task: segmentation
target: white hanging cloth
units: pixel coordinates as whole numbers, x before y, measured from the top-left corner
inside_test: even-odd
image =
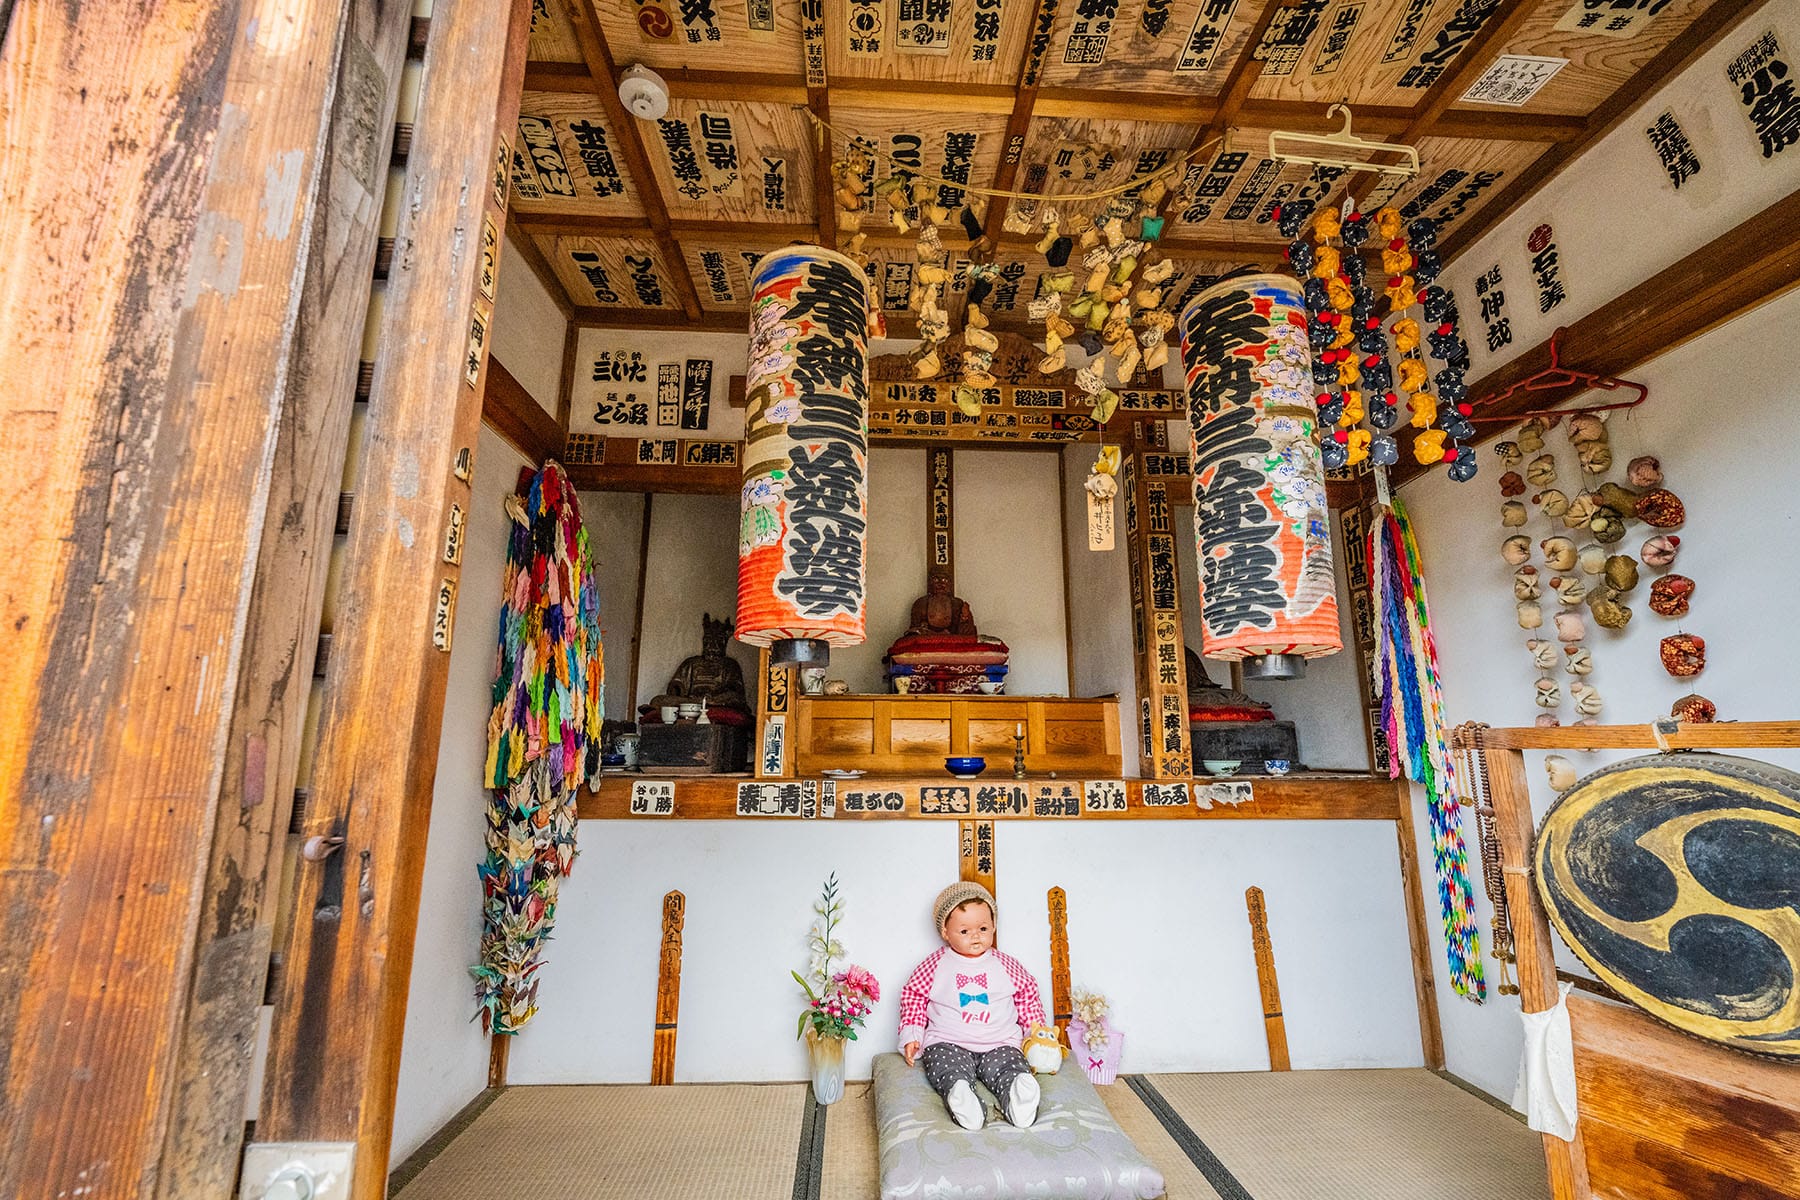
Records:
[[[1529,1128],[1552,1135],[1572,1142],[1578,1121],[1577,1094],[1570,1019],[1566,1001],[1573,984],[1561,983],[1558,1001],[1551,1009],[1535,1013],[1520,1012],[1525,1036],[1513,1108],[1526,1114]]]

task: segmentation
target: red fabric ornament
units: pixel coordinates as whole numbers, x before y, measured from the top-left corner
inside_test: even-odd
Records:
[[[1662,663],[1670,675],[1677,677],[1689,677],[1697,674],[1705,667],[1705,641],[1696,635],[1682,633],[1663,638],[1659,652]]]

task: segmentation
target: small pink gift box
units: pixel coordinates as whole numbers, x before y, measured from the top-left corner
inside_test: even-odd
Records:
[[[1086,1043],[1086,1024],[1078,1020],[1071,1020],[1067,1027],[1071,1057],[1081,1065],[1093,1083],[1103,1085],[1115,1083],[1121,1060],[1124,1036],[1122,1032],[1105,1025],[1108,1040],[1100,1051],[1091,1050]]]

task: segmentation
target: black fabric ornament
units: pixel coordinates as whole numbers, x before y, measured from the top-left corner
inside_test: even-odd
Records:
[[[1354,250],[1367,242],[1369,235],[1368,221],[1363,216],[1357,214],[1343,222],[1340,237],[1345,247]]]
[[[1366,322],[1373,314],[1373,302],[1372,298],[1366,289],[1358,289],[1356,293],[1350,313],[1352,319],[1358,322]]]
[[[1442,265],[1440,257],[1434,249],[1416,253],[1413,274],[1420,285],[1429,284],[1437,279],[1441,273]]]
[[[1419,217],[1410,222],[1407,228],[1409,247],[1416,253],[1434,248],[1436,244],[1437,230],[1435,221],[1428,217]]]
[[[1046,258],[1049,265],[1056,268],[1061,268],[1067,264],[1073,247],[1073,242],[1071,238],[1066,236],[1060,236],[1053,241],[1046,254]]]
[[[1395,428],[1400,423],[1400,416],[1396,406],[1384,399],[1375,399],[1368,403],[1368,421],[1372,428],[1385,433]]]
[[[1360,287],[1365,284],[1367,276],[1367,263],[1360,255],[1352,254],[1344,257],[1342,261],[1342,266],[1345,277],[1349,279],[1353,287]]]
[[[1455,440],[1472,440],[1476,435],[1475,427],[1467,418],[1453,408],[1445,409],[1445,415],[1440,418],[1439,426]]]
[[[1276,208],[1275,213],[1278,229],[1282,236],[1296,238],[1313,209],[1312,201],[1301,200],[1283,203]]]
[[[1315,385],[1322,388],[1326,388],[1335,384],[1337,380],[1337,372],[1334,366],[1315,358],[1312,365],[1312,375]]]
[[[1476,476],[1478,468],[1475,454],[1459,446],[1456,459],[1448,464],[1447,473],[1452,480],[1458,482],[1467,482]]]
[[[1462,371],[1448,366],[1435,373],[1434,378],[1440,399],[1452,405],[1467,398],[1467,390]]]
[[[1309,340],[1312,347],[1315,351],[1320,351],[1329,346],[1336,336],[1336,331],[1334,327],[1315,320],[1309,323]]]
[[[1371,461],[1378,465],[1389,466],[1396,464],[1399,456],[1398,446],[1394,438],[1384,435],[1378,435],[1371,438],[1369,452]]]
[[[1392,390],[1393,384],[1392,366],[1383,358],[1373,365],[1363,366],[1362,384],[1372,392],[1386,392]]]
[[[1348,450],[1346,445],[1338,442],[1333,438],[1328,436],[1321,444],[1321,457],[1323,466],[1329,470],[1339,470],[1348,465]]]
[[[965,205],[961,213],[960,219],[963,230],[971,243],[984,236],[984,229],[980,220],[976,215],[971,207]]]
[[[1465,358],[1467,354],[1467,346],[1454,331],[1446,333],[1433,330],[1427,334],[1431,355],[1447,362],[1460,358]]]
[[[1450,318],[1451,302],[1448,292],[1443,288],[1432,287],[1420,293],[1420,298],[1425,316],[1429,322],[1439,323]]]
[[[1294,269],[1300,272],[1310,272],[1316,261],[1314,246],[1303,239],[1299,239],[1291,243],[1287,250],[1287,257]]]
[[[1329,295],[1324,281],[1310,275],[1302,288],[1308,309],[1316,314],[1329,310]]]
[[[1328,426],[1335,425],[1341,417],[1345,406],[1345,401],[1342,395],[1337,393],[1332,393],[1329,399],[1318,405],[1318,416],[1321,423]]]
[[[1357,346],[1366,354],[1383,354],[1387,348],[1387,343],[1380,326],[1370,329],[1365,321],[1357,335]]]
[[[971,277],[967,290],[967,300],[969,304],[978,305],[987,299],[994,287],[991,279],[979,276]]]

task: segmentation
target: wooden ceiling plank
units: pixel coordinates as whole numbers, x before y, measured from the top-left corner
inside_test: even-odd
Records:
[[[1047,38],[1034,38],[1032,32],[1053,21],[1058,0],[1036,0],[1013,89],[1013,99],[998,168],[993,183],[995,191],[1013,190],[1024,154],[1038,95],[1038,84],[1047,50]],[[995,246],[999,246],[1010,201],[1007,197],[995,196],[989,199],[983,227],[984,236]]]
[[[1449,70],[1431,85],[1414,109],[1409,120],[1396,139],[1399,144],[1415,146],[1425,136],[1445,136],[1436,127],[1437,121],[1491,64],[1493,59],[1539,9],[1538,0],[1501,0],[1498,10],[1454,59]],[[1333,198],[1362,193],[1381,176],[1376,171],[1356,171],[1347,176]]]
[[[671,96],[677,98],[722,101],[803,104],[807,102],[807,87],[804,75],[753,71],[732,71],[689,69],[658,69],[657,73],[668,86]]]
[[[1217,99],[1217,106],[1211,119],[1198,129],[1184,157],[1184,162],[1190,161],[1208,143],[1223,136],[1237,120],[1247,101],[1249,93],[1262,72],[1263,62],[1256,54],[1277,12],[1296,5],[1283,0],[1271,0],[1263,8],[1251,28],[1242,52],[1234,64]],[[1182,190],[1178,176],[1158,207],[1158,214],[1165,217],[1172,211]]]
[[[1621,89],[1589,115],[1583,136],[1551,147],[1497,195],[1444,239],[1440,252],[1447,263],[1517,209],[1571,163],[1619,126],[1650,94],[1682,72],[1761,7],[1761,0],[1715,0]]]
[[[624,218],[601,214],[562,213],[558,214],[521,214],[509,214],[509,227],[534,236],[635,237],[650,236],[655,232],[648,218]]]
[[[698,317],[701,311],[696,287],[684,257],[669,232],[670,223],[667,205],[646,154],[639,121],[624,107],[617,93],[617,70],[596,11],[595,0],[571,0],[570,9],[573,25],[589,77],[592,94],[599,100],[611,127],[615,130],[625,164],[641,200],[666,269],[674,283],[684,311],[691,318]]]
[[[587,93],[593,90],[592,77],[583,63],[535,62],[528,65],[525,77],[523,90],[528,92],[575,93]]]
[[[507,239],[513,250],[517,252],[556,304],[565,321],[571,320],[574,304],[566,289],[536,243],[534,234],[509,211],[507,217]]]
[[[1559,348],[1562,363],[1575,369],[1619,376],[1800,285],[1800,193],[1791,194],[1564,329]],[[1476,402],[1550,366],[1548,340],[1487,373],[1468,388]],[[1521,392],[1497,406],[1477,409],[1477,416],[1511,416],[1530,409],[1552,407],[1581,393],[1581,387]],[[1400,482],[1425,472],[1405,449],[1394,477]],[[1496,421],[1479,424],[1476,443],[1500,436],[1510,426]]]

